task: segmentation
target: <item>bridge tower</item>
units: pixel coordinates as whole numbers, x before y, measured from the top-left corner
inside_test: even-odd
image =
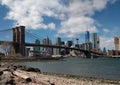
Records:
[[[25,26],[21,26],[13,28],[13,42],[16,43],[14,47],[15,47],[15,52],[18,53],[19,53],[24,56],[25,54]]]

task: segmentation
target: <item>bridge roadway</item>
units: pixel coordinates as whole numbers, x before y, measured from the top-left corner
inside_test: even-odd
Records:
[[[75,50],[83,52],[91,53],[100,55],[104,55],[100,53],[94,51],[81,49],[79,48],[71,47],[63,46],[55,45],[51,45],[39,44],[29,43],[25,43],[25,46],[35,46],[44,47],[57,48],[61,48],[66,49]]]
[[[18,43],[11,41],[0,41],[0,44],[5,44],[3,43],[10,44],[18,44]]]
[[[56,45],[51,45],[39,44],[29,43],[25,43],[25,46],[34,46],[45,47],[56,48],[60,48],[67,49],[80,51],[86,53],[91,53],[100,55],[104,55],[102,53],[94,52],[96,51],[86,50],[82,49],[73,47],[62,46]],[[10,41],[0,41],[0,45],[2,43],[6,43],[6,42],[10,44],[18,45],[18,43]]]

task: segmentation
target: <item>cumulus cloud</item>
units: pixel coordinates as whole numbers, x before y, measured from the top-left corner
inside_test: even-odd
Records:
[[[90,17],[92,15],[96,12],[94,11],[99,11],[105,8],[106,4],[109,2],[113,3],[116,0],[0,0],[0,3],[3,5],[7,6],[9,8],[9,12],[7,14],[6,19],[14,20],[16,22],[13,24],[19,23],[20,25],[24,25],[28,27],[26,28],[31,28],[36,29],[40,28],[47,29],[47,28],[54,29],[56,28],[56,24],[52,22],[50,23],[44,23],[43,24],[44,20],[43,16],[53,17],[58,19],[61,20],[61,29],[63,30],[64,28],[63,23],[65,26],[65,23],[69,23],[69,21],[73,19],[73,22],[76,18],[76,22],[74,22],[74,24],[73,28],[71,28],[71,30],[76,28],[77,30],[82,29],[84,28],[79,28],[79,29],[77,28],[82,26],[78,26],[76,27],[76,25],[83,24],[84,24],[84,23],[86,19],[87,18],[91,19],[93,22],[94,23],[89,22],[86,22],[90,24],[88,28],[90,28],[92,32],[93,31],[97,30],[95,24],[94,19]],[[74,34],[77,32],[70,32]],[[67,4],[62,4],[65,2]],[[86,18],[82,18],[85,17],[87,17]],[[83,25],[85,26],[87,24]],[[70,24],[69,28],[71,26]],[[66,28],[65,30],[67,30]],[[61,31],[60,33],[62,33]],[[84,20],[81,20],[82,19]],[[94,27],[93,25],[94,24]],[[66,32],[67,34],[67,31]],[[81,34],[81,31],[80,32]]]
[[[112,3],[112,4],[117,0],[0,0],[0,4],[3,5],[5,5],[9,10],[6,15],[5,19],[13,20],[15,22],[14,25],[18,24],[23,25],[24,25],[29,29],[51,29],[51,30],[55,29],[57,24],[56,23],[51,21],[52,22],[45,23],[44,18],[44,16],[51,17],[56,19],[60,21],[60,26],[58,30],[57,35],[62,35],[62,36],[71,38],[75,36],[85,32],[87,30],[89,30],[92,34],[92,32],[96,32],[98,31],[97,26],[99,25],[99,21],[97,21],[93,18],[92,17],[95,13],[96,11],[100,11],[99,12],[106,8],[106,7],[108,3]],[[112,49],[114,48],[113,43],[113,38],[103,37],[104,36],[100,37],[101,45],[102,48],[105,47]],[[108,33],[110,31],[107,29],[102,29],[104,33]],[[103,41],[105,42],[102,42]]]
[[[97,32],[98,30],[97,31],[97,26],[99,25],[98,21],[97,21],[91,17],[93,16],[96,11],[100,11],[104,9],[108,3],[112,3],[116,1],[114,0],[70,0],[69,4],[66,11],[67,11],[68,15],[68,18],[61,23],[61,28],[58,33],[60,33],[68,37],[72,37],[76,35],[77,34],[83,33],[87,30],[89,30],[91,32]]]
[[[96,32],[98,31],[97,26],[99,23],[99,21],[97,21],[91,17],[95,14],[96,11],[101,11],[106,8],[107,4],[109,3],[113,3],[117,0],[0,0],[0,4],[7,6],[7,7],[9,10],[6,16],[6,19],[14,20],[15,22],[14,24],[16,25],[18,22],[20,25],[24,25],[28,28],[37,29],[41,28],[42,29],[55,29],[57,24],[54,22],[44,23],[44,19],[43,16],[52,17],[56,19],[60,20],[60,29],[58,29],[58,34],[61,34],[66,36],[67,37],[73,37],[77,34],[84,33],[87,29],[91,32]],[[103,29],[104,32],[108,32],[108,30],[107,29]]]
[[[111,31],[107,29],[103,29],[103,32],[108,33]]]
[[[61,28],[59,32],[60,33],[62,33],[66,35],[64,36],[70,37],[70,38],[74,36],[75,35],[79,35],[77,34],[83,33],[87,30],[89,29],[89,31],[96,32],[97,32],[96,26],[93,24],[95,24],[95,20],[89,17],[82,16],[80,17],[72,17],[68,19],[68,20],[61,23]]]
[[[114,49],[114,38],[113,37],[109,38],[110,37],[101,36],[100,39],[101,43],[100,41],[100,47],[102,48],[106,47],[104,48]],[[104,41],[104,42],[103,43],[103,41]]]
[[[45,16],[57,18],[61,20],[64,19],[65,16],[63,15],[64,11],[62,11],[63,7],[59,2],[59,0],[1,0],[1,4],[7,6],[9,8],[9,12],[7,14],[6,19],[14,20],[15,22],[21,24],[19,25],[24,25],[28,27],[26,28],[31,28],[36,29],[40,28],[47,29],[45,28],[55,29],[56,26],[55,23],[51,22],[52,23],[43,23],[44,19],[43,16]]]

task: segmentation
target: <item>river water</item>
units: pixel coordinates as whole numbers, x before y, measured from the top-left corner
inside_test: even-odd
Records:
[[[38,68],[42,71],[41,72],[57,73],[65,74],[69,74],[82,76],[87,77],[92,77],[101,78],[115,80],[120,80],[120,58],[100,58],[90,59],[74,58],[65,58],[65,59],[58,61],[48,61],[26,62],[19,63],[19,64],[33,67]]]

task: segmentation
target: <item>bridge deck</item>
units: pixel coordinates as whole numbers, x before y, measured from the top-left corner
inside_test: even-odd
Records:
[[[57,48],[61,48],[66,49],[75,50],[83,52],[89,52],[90,53],[102,55],[101,53],[96,52],[88,50],[81,49],[79,48],[71,47],[63,46],[55,45],[51,45],[39,44],[29,43],[25,43],[25,46],[35,46],[44,47]]]

